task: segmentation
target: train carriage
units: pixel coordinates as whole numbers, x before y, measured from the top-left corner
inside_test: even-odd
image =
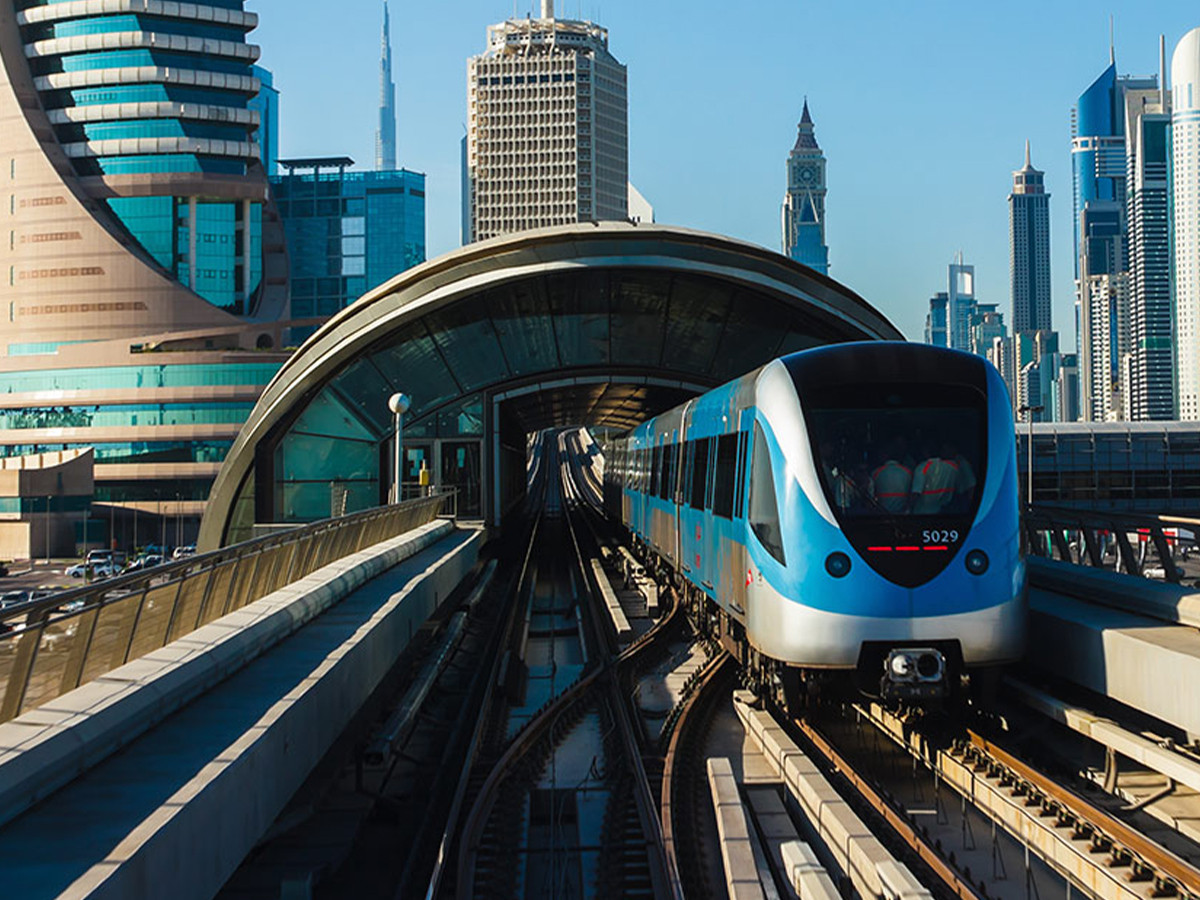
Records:
[[[1015,447],[1010,400],[997,371],[978,356],[921,345],[875,342],[807,350],[780,359],[644,423],[610,447],[605,500],[628,528],[652,565],[715,615],[721,635],[761,677],[813,689],[851,673],[860,691],[881,697],[921,701],[946,697],[969,674],[986,672],[1021,657],[1026,623],[1025,573],[1020,551]]]

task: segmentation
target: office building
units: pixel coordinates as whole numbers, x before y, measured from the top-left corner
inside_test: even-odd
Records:
[[[935,346],[944,347],[949,347],[948,316],[948,307],[949,301],[948,294],[944,292],[938,292],[929,300],[929,311],[926,318],[924,343]]]
[[[1166,87],[1165,61],[1159,89],[1126,91],[1127,178],[1126,213],[1129,242],[1130,300],[1130,337],[1129,418],[1133,420],[1168,420],[1174,418],[1174,369],[1172,343],[1171,276],[1168,191],[1169,185],[1168,132],[1170,128],[1170,99]],[[1165,50],[1160,44],[1160,59],[1165,58]]]
[[[970,350],[970,324],[976,302],[974,290],[974,266],[963,263],[963,255],[960,251],[955,262],[951,263],[948,268],[948,322],[949,346],[954,349]]]
[[[0,456],[21,456],[94,447],[96,500],[134,505],[165,515],[199,515],[218,468],[256,399],[286,357],[282,337],[290,311],[282,230],[270,211],[261,151],[253,136],[262,123],[250,104],[263,88],[253,69],[260,50],[245,39],[258,20],[237,0],[214,6],[143,4],[95,3],[5,4],[0,17],[0,154],[8,210],[5,240],[0,241],[0,316]]]
[[[590,22],[555,18],[553,0],[542,0],[540,17],[508,21],[488,27],[486,52],[468,60],[468,111],[463,234],[467,243],[517,231],[586,221],[625,220],[628,215],[628,166],[626,68],[608,51],[608,30]]]
[[[280,160],[285,173],[271,178],[272,192],[287,235],[292,292],[292,313],[301,337],[315,329],[316,325],[372,289],[425,260],[425,174],[407,171],[346,171],[355,164],[349,157]]]
[[[392,72],[392,54],[390,36],[390,18],[388,4],[385,0],[383,7],[383,21],[381,41],[379,124],[376,137],[376,154],[375,167],[377,171],[391,172],[397,168],[396,140],[397,134],[395,99],[396,90]]]
[[[1174,343],[1176,355],[1178,418],[1186,420],[1200,420],[1200,27],[1187,33],[1179,42],[1173,53],[1171,71],[1172,104],[1170,141],[1171,153],[1171,213],[1174,221],[1173,238],[1174,305],[1176,313]]]
[[[259,147],[262,166],[268,176],[276,174],[279,155],[279,113],[280,95],[273,82],[273,75],[269,70],[255,65],[252,70],[255,78],[259,79],[260,89],[256,96],[250,101],[249,106],[258,116],[258,125],[252,136]]]
[[[1012,302],[1012,324],[1014,332],[1046,330],[1051,328],[1051,292],[1049,196],[1045,189],[1044,174],[1031,165],[1030,146],[1026,141],[1024,166],[1013,173],[1013,189],[1009,196],[1011,296]]]
[[[826,159],[815,138],[814,125],[805,99],[796,142],[788,158],[788,186],[782,209],[783,251],[785,255],[823,274],[828,274],[828,250],[825,231]]]

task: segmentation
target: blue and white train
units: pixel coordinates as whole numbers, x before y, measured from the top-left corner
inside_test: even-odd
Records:
[[[860,692],[888,699],[923,702],[956,694],[966,675],[977,685],[1022,654],[1027,618],[1025,568],[1020,548],[1017,476],[1013,419],[1007,390],[996,370],[978,356],[916,344],[873,342],[835,345],[789,355],[647,421],[607,448],[605,502],[627,527],[652,568],[669,581],[760,684],[799,701],[851,681]]]

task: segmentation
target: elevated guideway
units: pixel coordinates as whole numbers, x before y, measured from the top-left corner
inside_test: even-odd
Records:
[[[261,570],[268,553],[291,560],[295,578],[271,574],[258,587],[281,585],[260,596],[247,585],[246,604],[23,712],[0,726],[0,863],[5,871],[6,895],[25,898],[162,896],[206,898],[214,895],[264,833],[381,681],[419,628],[473,568],[484,538],[483,530],[437,516],[440,502],[390,507],[269,538],[237,551],[261,557],[246,571]],[[54,613],[43,609],[9,635],[0,649],[17,658],[23,637],[38,634],[38,650],[56,624]],[[84,604],[103,625],[105,609],[125,599],[117,581]],[[329,548],[324,566],[293,566],[315,550],[314,541]],[[77,613],[71,626],[54,632],[56,644],[69,641],[85,627]],[[139,617],[153,617],[146,595],[155,588],[147,583],[140,595]],[[36,672],[36,659],[23,669],[9,664],[7,675]],[[198,558],[189,571],[196,573],[215,561]],[[174,595],[187,595],[187,579],[180,577]],[[236,593],[237,579],[218,582]],[[207,593],[211,598],[215,575],[209,571]]]

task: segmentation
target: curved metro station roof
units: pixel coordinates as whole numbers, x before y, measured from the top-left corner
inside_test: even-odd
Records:
[[[612,222],[576,225],[526,232],[472,244],[398,275],[335,316],[299,349],[264,392],[226,460],[212,492],[201,533],[201,544],[213,546],[247,536],[252,521],[304,521],[329,515],[331,485],[343,485],[346,511],[377,505],[389,479],[383,446],[394,429],[386,399],[398,390],[412,397],[403,440],[482,437],[492,423],[491,404],[504,402],[504,416],[525,431],[575,424],[625,429],[695,393],[725,382],[780,355],[809,347],[848,340],[904,339],[894,326],[862,298],[840,284],[770,250],[720,236],[677,228]]]

